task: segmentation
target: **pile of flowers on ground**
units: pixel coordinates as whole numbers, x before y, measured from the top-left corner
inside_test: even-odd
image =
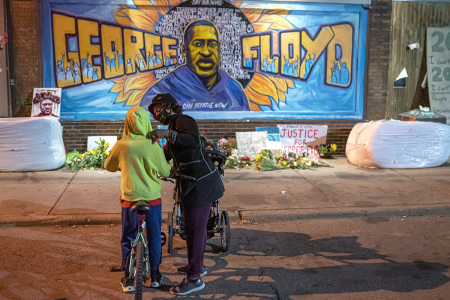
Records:
[[[92,169],[103,168],[104,162],[109,154],[107,150],[109,147],[109,143],[102,139],[100,139],[100,142],[94,142],[99,146],[93,150],[89,150],[81,154],[75,150],[71,152],[66,155],[66,159],[65,166],[70,167],[72,171],[76,170],[85,169]]]
[[[280,169],[285,169],[289,168],[294,169],[307,169],[321,167],[329,167],[329,165],[315,158],[308,156],[302,156],[290,157],[285,154],[281,154],[273,158],[273,155],[271,151],[267,149],[265,149],[260,151],[260,152],[256,158],[256,167],[260,170],[264,171]]]
[[[238,158],[234,156],[229,156],[225,164],[225,167],[230,168],[243,168],[247,166],[255,166],[258,170],[265,171],[284,169],[308,169],[322,167],[329,167],[328,164],[317,159],[309,156],[303,156],[291,157],[285,154],[281,154],[275,157],[273,156],[273,152],[268,149],[262,149],[253,161],[248,157],[244,157]]]
[[[318,150],[320,154],[327,153],[334,153],[337,149],[337,145],[335,144],[323,144],[321,145],[320,145]]]
[[[280,169],[280,167],[278,166],[274,160],[272,151],[268,149],[264,149],[260,151],[260,153],[256,156],[255,161],[255,165],[258,170],[267,171]]]
[[[249,157],[244,157],[238,158],[234,156],[229,156],[226,161],[225,163],[225,167],[228,168],[242,168],[253,165],[253,163]]]

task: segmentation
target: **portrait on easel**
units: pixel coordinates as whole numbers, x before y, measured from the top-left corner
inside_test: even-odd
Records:
[[[33,95],[33,103],[32,108],[31,117],[54,117],[59,119],[60,115],[61,95],[61,88],[35,88]]]

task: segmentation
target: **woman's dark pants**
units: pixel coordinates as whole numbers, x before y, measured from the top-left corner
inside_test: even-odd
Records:
[[[201,273],[201,269],[203,265],[204,254],[207,238],[207,224],[211,208],[211,203],[206,206],[197,208],[189,208],[183,207],[183,212],[185,229],[188,257],[188,268],[187,272],[188,278],[193,279],[198,278]]]

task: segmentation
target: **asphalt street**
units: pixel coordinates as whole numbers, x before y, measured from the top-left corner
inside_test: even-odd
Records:
[[[205,253],[205,264],[209,273],[203,277],[206,284],[205,289],[188,297],[194,299],[413,299],[447,299],[450,293],[449,274],[450,258],[448,248],[450,240],[450,217],[401,217],[348,218],[283,221],[259,221],[255,220],[237,221],[232,224],[231,237],[231,247],[227,253],[218,252],[219,238],[209,239],[209,245],[213,251]],[[67,226],[53,225],[44,227],[0,227],[0,299],[134,299],[132,295],[124,295],[119,284],[122,274],[110,272],[109,267],[120,263],[120,225],[103,225]],[[161,290],[145,288],[144,299],[170,299],[175,297],[168,292],[169,288],[180,283],[184,276],[176,274],[176,268],[185,264],[187,260],[186,248],[182,239],[175,237],[175,252],[169,256],[164,246],[161,270],[165,278]]]

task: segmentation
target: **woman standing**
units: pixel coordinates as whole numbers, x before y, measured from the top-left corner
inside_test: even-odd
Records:
[[[155,138],[167,138],[167,143],[164,152],[167,160],[173,159],[174,165],[177,170],[181,186],[181,206],[183,211],[188,257],[188,266],[177,269],[180,273],[184,271],[188,274],[181,284],[170,291],[178,295],[186,295],[202,289],[206,286],[199,275],[206,274],[203,265],[204,252],[207,239],[207,223],[212,203],[217,199],[223,196],[224,189],[220,174],[206,154],[201,141],[197,123],[192,117],[182,114],[182,108],[170,94],[157,94],[148,108],[154,119],[163,124],[168,125],[168,129],[158,129],[153,132]]]

